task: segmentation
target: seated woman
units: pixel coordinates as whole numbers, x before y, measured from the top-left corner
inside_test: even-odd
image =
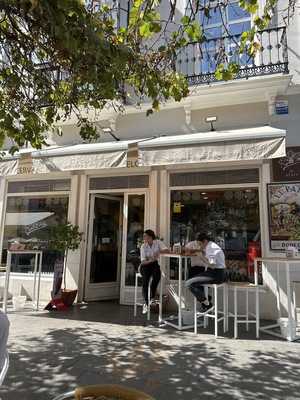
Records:
[[[152,301],[155,297],[156,291],[161,277],[161,273],[160,268],[158,261],[161,253],[165,253],[169,251],[166,245],[161,241],[156,239],[156,234],[151,230],[149,229],[144,232],[144,243],[141,247],[141,259],[140,272],[142,276],[142,285],[143,295],[145,302],[143,306],[143,314],[146,314],[150,305],[148,303],[148,288],[149,282],[152,276],[152,281],[150,290],[151,292],[150,296]]]

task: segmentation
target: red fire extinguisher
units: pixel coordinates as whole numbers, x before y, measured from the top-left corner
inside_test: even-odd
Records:
[[[248,278],[253,278],[254,274],[254,262],[255,258],[260,257],[261,257],[261,246],[260,242],[256,241],[252,241],[248,243],[247,260]]]

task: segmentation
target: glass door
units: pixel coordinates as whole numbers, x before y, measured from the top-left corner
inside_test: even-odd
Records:
[[[85,300],[94,300],[115,299],[119,298],[120,292],[120,274],[121,258],[122,236],[122,223],[123,217],[122,212],[123,196],[117,197],[96,194],[91,196],[90,208],[89,231],[86,280],[85,291]]]
[[[121,297],[121,303],[124,304],[132,302],[133,291],[135,282],[135,275],[140,264],[140,249],[143,239],[143,234],[146,222],[145,212],[146,206],[146,193],[129,193],[125,195],[124,204],[124,215],[123,238],[122,274]]]

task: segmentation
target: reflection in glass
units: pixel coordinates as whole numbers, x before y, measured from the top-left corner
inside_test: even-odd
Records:
[[[145,201],[145,197],[146,196],[142,195],[133,194],[128,196],[128,217],[127,240],[126,269],[125,270],[125,285],[130,286],[134,286],[135,282],[135,274],[137,271],[140,264],[140,247],[143,242],[144,222]]]
[[[50,230],[53,226],[67,222],[68,206],[68,196],[45,196],[41,197],[13,196],[7,198],[3,244],[2,263],[6,263],[7,248],[15,249],[23,247],[23,248],[37,250],[43,250],[43,255],[42,272],[48,273],[53,271],[55,261],[58,254],[57,252],[48,250],[48,244],[50,237]],[[29,273],[33,272],[34,257],[31,255],[15,255],[12,259],[12,272]]]
[[[90,283],[116,282],[118,278],[119,257],[121,228],[120,223],[120,208],[121,200],[101,197],[95,197],[94,212],[94,219],[92,245],[92,251],[90,273]]]
[[[231,270],[231,279],[240,281],[248,279],[251,272],[250,260],[253,247],[260,248],[260,234],[259,201],[257,189],[246,189],[244,190],[230,190],[208,191],[193,190],[183,191],[171,191],[171,221],[170,244],[172,245],[179,242],[183,245],[188,242],[195,239],[196,232],[207,232],[223,249],[225,253],[227,267]],[[170,265],[170,278],[175,279],[178,274],[175,262]]]

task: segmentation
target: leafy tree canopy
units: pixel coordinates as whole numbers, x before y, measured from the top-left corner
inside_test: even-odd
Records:
[[[150,98],[152,105],[151,111],[159,108],[160,103],[169,99],[179,101],[189,93],[186,79],[174,70],[175,54],[189,42],[203,41],[205,37],[198,17],[200,11],[205,13],[207,17],[218,8],[226,7],[228,0],[219,0],[212,2],[194,0],[192,10],[188,15],[178,18],[176,14],[176,0],[170,0],[170,10],[167,16],[160,14],[162,0],[133,0],[126,26],[118,27],[114,17],[113,6],[103,5],[96,11],[81,0],[0,0],[0,36],[1,46],[0,71],[0,149],[8,136],[15,145],[11,147],[11,154],[27,142],[36,148],[41,148],[46,142],[44,134],[72,114],[77,116],[80,133],[83,139],[90,140],[97,137],[96,128],[86,116],[86,110],[100,110],[109,102],[120,102],[127,96],[125,88],[139,101],[144,98]],[[253,56],[260,46],[255,34],[257,30],[267,27],[272,17],[274,8],[278,0],[266,0],[264,11],[254,18],[254,25],[250,32],[244,32],[238,45],[240,51],[247,49],[249,56]],[[236,64],[225,62],[224,57],[218,58],[217,79],[231,79],[236,72],[237,68]],[[253,14],[257,14],[259,0],[239,0],[239,6]],[[289,9],[294,6],[290,2]]]

